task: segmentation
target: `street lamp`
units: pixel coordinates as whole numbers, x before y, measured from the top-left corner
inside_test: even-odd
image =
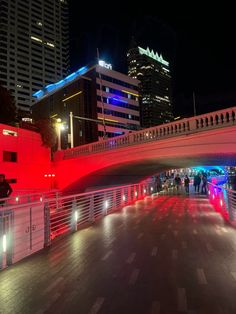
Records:
[[[57,118],[56,121],[56,125],[57,135],[58,143],[57,150],[61,150],[61,131],[65,130],[65,126],[63,121],[62,123],[62,120],[59,118]]]

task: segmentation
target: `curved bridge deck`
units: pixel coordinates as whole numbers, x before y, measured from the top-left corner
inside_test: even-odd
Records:
[[[219,314],[236,313],[236,230],[224,222],[220,214],[215,212],[207,198],[193,194],[189,196],[179,195],[165,195],[140,201],[133,206],[126,207],[122,211],[107,216],[90,227],[82,230],[55,243],[52,247],[5,270],[0,273],[0,313],[110,313],[114,314],[129,313],[159,313],[163,314],[182,313],[210,313]]]

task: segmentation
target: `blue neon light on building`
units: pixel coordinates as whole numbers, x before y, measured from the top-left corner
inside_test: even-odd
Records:
[[[33,94],[33,97],[35,97],[38,99],[42,97],[48,93],[57,89],[64,86],[64,85],[87,72],[89,67],[85,66],[72,73],[65,78],[55,83],[47,85],[44,89],[38,91]]]

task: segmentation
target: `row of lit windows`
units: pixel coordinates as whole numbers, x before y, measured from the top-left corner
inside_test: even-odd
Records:
[[[103,91],[109,93],[115,94],[117,96],[122,96],[122,97],[138,101],[138,100],[137,96],[135,96],[131,94],[123,92],[120,90],[119,90],[109,87],[103,85],[102,88]],[[97,90],[100,90],[100,84],[97,84]]]
[[[127,119],[138,121],[140,120],[139,116],[137,116],[133,115],[120,112],[112,110],[106,109],[104,109],[104,113],[105,115],[109,115],[122,118]],[[102,113],[102,108],[98,107],[97,106],[97,111],[98,113]]]
[[[101,79],[107,81],[111,82],[118,85],[129,88],[134,90],[138,90],[138,86],[133,85],[131,84],[117,79],[103,74],[101,74]],[[99,73],[97,73],[97,77],[99,77]]]
[[[125,108],[131,109],[132,110],[139,111],[139,107],[136,106],[125,102],[118,99],[116,99],[113,97],[103,97],[103,102],[109,104],[113,105],[114,106]],[[98,95],[97,98],[98,101],[101,101],[101,96]]]

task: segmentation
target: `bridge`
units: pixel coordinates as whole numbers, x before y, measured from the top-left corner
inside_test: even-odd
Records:
[[[200,165],[235,165],[236,145],[236,107],[230,108],[193,117],[135,132],[125,135],[103,141],[90,144],[71,149],[60,151],[55,154],[54,171],[56,174],[56,184],[58,188],[70,192],[83,192],[88,186],[107,186],[110,184],[131,184],[139,182],[144,178],[159,172],[171,169],[190,167]]]
[[[142,180],[150,175],[173,168],[201,165],[235,165],[236,107],[223,110],[132,133],[128,135],[59,152],[55,156],[54,167],[58,188],[71,193],[67,195],[55,193],[37,194],[0,206],[0,269],[4,269],[0,274],[0,313],[113,313],[138,313],[142,314],[197,313],[231,314],[236,312],[235,294],[236,290],[236,275],[235,260],[236,192],[208,183],[208,195],[199,195],[190,190],[190,195],[178,194],[174,188],[170,188],[167,192],[155,193],[155,187],[152,182]],[[85,192],[79,192],[90,185],[109,185],[119,186]]]

